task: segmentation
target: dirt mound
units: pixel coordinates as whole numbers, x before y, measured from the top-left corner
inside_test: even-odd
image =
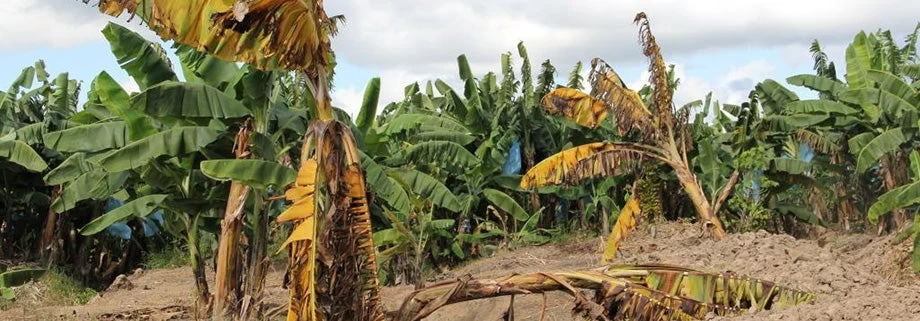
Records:
[[[920,280],[906,268],[910,247],[909,242],[892,245],[894,237],[878,238],[862,235],[844,235],[828,232],[809,240],[798,240],[786,235],[775,235],[764,232],[733,234],[718,242],[699,237],[698,225],[672,223],[656,226],[653,234],[642,228],[624,241],[617,263],[660,263],[675,264],[712,272],[728,271],[819,294],[816,302],[783,310],[764,311],[736,317],[715,318],[719,320],[867,320],[920,321]],[[85,306],[71,307],[47,307],[40,309],[15,309],[0,313],[0,320],[120,320],[124,319],[167,320],[187,319],[190,314],[194,287],[190,268],[145,271],[125,278],[134,287],[113,289],[102,293]],[[500,278],[515,273],[566,271],[595,267],[600,257],[600,238],[572,243],[525,248],[501,252],[490,258],[477,260],[456,268],[430,281],[451,280],[469,274],[477,278]],[[570,296],[558,292],[545,295],[518,296],[514,302],[516,320],[540,320],[545,305],[543,320],[573,320],[571,313],[573,302]],[[461,303],[442,308],[426,319],[463,321],[484,320],[498,320],[507,309],[510,298]],[[281,288],[283,265],[277,265],[269,275],[266,286],[267,301],[272,306],[283,306],[287,299],[287,291]],[[383,288],[381,296],[387,310],[394,311],[413,290],[410,285]]]

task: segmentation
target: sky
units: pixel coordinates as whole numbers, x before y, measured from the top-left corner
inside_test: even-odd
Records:
[[[646,12],[667,64],[675,64],[681,81],[674,101],[679,105],[712,94],[723,103],[742,103],[756,83],[769,78],[782,82],[786,77],[811,71],[813,61],[807,49],[813,39],[818,39],[843,76],[845,48],[859,30],[890,29],[898,41],[920,23],[920,0],[841,1],[837,0],[788,1],[584,0],[562,1],[536,0],[328,0],[324,2],[329,15],[344,14],[348,21],[333,42],[338,61],[332,102],[353,115],[357,114],[367,82],[373,77],[382,77],[381,105],[402,99],[404,86],[437,78],[459,85],[456,56],[466,54],[476,75],[499,70],[500,54],[511,51],[519,68],[516,46],[522,40],[527,47],[535,74],[541,62],[549,58],[558,70],[557,80],[563,81],[578,60],[589,64],[593,57],[604,58],[632,88],[638,88],[649,78],[638,41],[638,29],[632,22],[636,12]],[[104,16],[80,0],[0,0],[0,88],[13,81],[22,69],[43,58],[51,75],[64,72],[84,83],[84,91],[99,72],[105,70],[130,91],[137,91],[137,85],[120,69],[101,32],[106,23],[115,22],[136,30],[152,41],[160,40],[137,21]]]

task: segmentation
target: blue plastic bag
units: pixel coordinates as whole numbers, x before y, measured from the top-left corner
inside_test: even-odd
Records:
[[[521,150],[521,145],[519,139],[515,138],[512,144],[508,154],[502,168],[502,175],[513,175],[517,174],[521,171],[522,167]]]

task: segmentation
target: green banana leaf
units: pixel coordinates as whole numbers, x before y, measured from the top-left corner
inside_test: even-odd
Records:
[[[148,118],[135,109],[131,108],[130,99],[129,95],[123,89],[109,74],[103,71],[94,80],[92,84],[92,91],[96,94],[103,106],[113,114],[122,118],[126,124],[129,136],[132,141],[141,139],[157,132],[156,128],[151,124]]]
[[[515,219],[519,221],[527,221],[529,217],[528,213],[523,208],[520,204],[511,197],[505,193],[501,191],[493,189],[484,189],[483,193],[486,199],[506,213],[510,215]]]
[[[108,23],[102,32],[110,44],[112,52],[115,56],[119,64],[136,82],[142,91],[163,81],[178,80],[164,51],[156,45],[146,40],[138,34],[126,28],[114,23]]]
[[[364,97],[356,122],[357,127],[362,133],[366,133],[373,126],[380,95],[380,77],[370,79],[364,92]]]
[[[99,160],[99,164],[110,172],[116,172],[133,169],[144,165],[162,155],[179,156],[199,151],[209,144],[215,141],[222,133],[215,129],[207,127],[198,127],[190,126],[170,129],[145,138],[127,145],[113,153]]]
[[[43,177],[46,185],[52,186],[64,184],[72,181],[81,175],[82,175],[95,169],[95,166],[91,162],[87,161],[84,153],[79,152],[73,154],[65,160],[59,165]]]
[[[147,115],[159,118],[182,118],[229,119],[246,117],[252,113],[240,102],[216,88],[203,83],[193,83],[170,81],[166,81],[145,90],[131,99],[132,109],[143,111]]]
[[[900,128],[895,128],[884,132],[871,140],[862,148],[858,150],[857,159],[857,173],[865,173],[871,167],[877,163],[881,157],[888,153],[893,152],[899,149],[900,145],[904,144],[906,140]]]
[[[208,177],[217,180],[229,180],[260,189],[265,189],[270,186],[283,187],[292,183],[296,177],[296,172],[292,169],[275,162],[261,160],[247,159],[229,159],[227,160],[214,160],[204,161],[200,163],[201,171]]]
[[[417,170],[411,169],[391,169],[387,173],[408,190],[420,197],[428,200],[440,207],[456,213],[461,211],[461,204],[455,195],[442,183],[433,177]]]
[[[446,166],[448,170],[456,172],[477,166],[481,162],[478,158],[462,146],[456,143],[448,141],[428,141],[417,144],[411,146],[406,149],[405,159],[416,164],[427,165]]]
[[[17,140],[12,140],[8,141],[0,141],[0,159],[5,159],[10,162],[17,164],[33,172],[41,172],[47,169],[48,165],[36,151],[30,146],[24,142]]]
[[[99,169],[82,174],[70,183],[65,185],[60,195],[52,205],[52,209],[58,213],[62,213],[76,207],[77,203],[81,201],[90,199],[97,200],[102,200],[112,195],[121,190],[129,175],[125,172],[113,173],[107,173]]]
[[[816,91],[830,94],[834,96],[843,91],[847,91],[847,85],[839,80],[834,80],[826,77],[808,74],[804,74],[800,75],[797,75],[787,78],[787,82],[792,85],[805,87]]]
[[[84,226],[80,230],[80,234],[86,236],[93,235],[101,232],[113,224],[126,219],[132,216],[137,217],[145,217],[151,214],[159,208],[161,204],[165,201],[168,195],[157,194],[159,195],[153,195],[143,196],[129,202],[96,218]]]
[[[78,152],[93,153],[100,152],[112,149],[122,148],[130,142],[127,126],[125,122],[119,121],[115,121],[78,126],[59,131],[46,133],[43,138],[46,146],[57,151],[65,153],[74,153]]]
[[[870,88],[868,72],[871,68],[871,50],[868,44],[867,36],[865,32],[861,32],[855,36],[853,41],[846,50],[846,77],[849,87],[853,89]]]
[[[411,211],[411,204],[409,200],[407,192],[392,178],[388,176],[384,168],[376,163],[372,158],[367,155],[362,151],[359,151],[361,159],[361,164],[364,171],[368,188],[384,200],[399,213],[406,214]]]

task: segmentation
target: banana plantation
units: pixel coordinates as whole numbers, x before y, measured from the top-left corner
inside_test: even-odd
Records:
[[[405,83],[404,99],[381,101],[381,78],[368,79],[356,116],[331,103],[336,63],[334,36],[347,30],[344,16],[327,14],[322,0],[103,0],[82,2],[103,14],[147,28],[170,44],[167,48],[116,22],[100,30],[111,49],[111,57],[139,86],[135,93],[103,70],[91,80],[73,79],[64,69],[35,59],[0,94],[0,319],[9,320],[524,320],[708,320],[714,317],[747,320],[920,320],[920,99],[919,27],[905,36],[884,30],[856,32],[840,61],[832,62],[817,39],[803,55],[814,61],[814,72],[757,82],[743,101],[717,101],[711,94],[693,101],[675,101],[682,83],[667,58],[668,43],[656,41],[653,28],[667,24],[639,12],[632,22],[637,42],[617,45],[644,55],[649,77],[641,87],[631,88],[603,57],[567,66],[532,59],[524,42],[494,49],[500,70],[474,70],[466,55],[456,57],[457,81],[446,79]],[[88,303],[53,305],[38,299],[49,274],[62,275],[99,294]],[[179,257],[180,265],[161,271],[150,267],[150,258],[165,251]],[[836,314],[834,304],[853,305],[856,312]],[[147,281],[159,273],[173,273],[159,281]],[[160,290],[176,291],[168,301]]]

